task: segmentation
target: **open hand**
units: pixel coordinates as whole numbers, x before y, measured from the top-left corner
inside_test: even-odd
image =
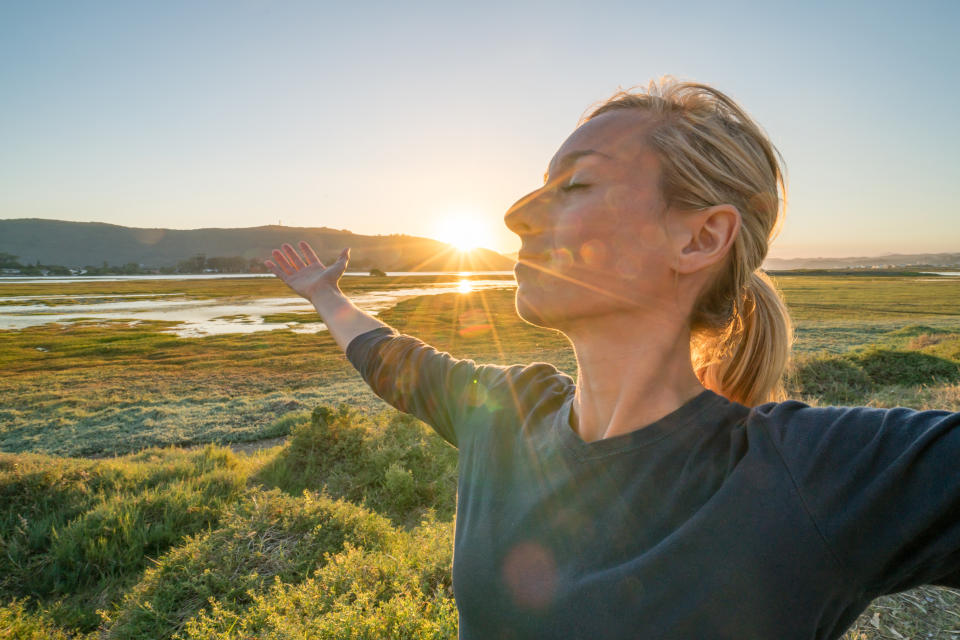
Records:
[[[303,259],[291,244],[283,244],[280,251],[276,249],[272,251],[273,261],[265,260],[264,265],[298,294],[311,301],[317,293],[328,290],[339,291],[338,282],[345,270],[349,260],[349,248],[344,249],[337,260],[328,267],[322,263],[309,243],[301,240],[299,247],[303,254]]]

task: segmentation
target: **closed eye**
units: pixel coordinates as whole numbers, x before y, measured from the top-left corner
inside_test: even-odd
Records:
[[[561,191],[566,192],[574,191],[574,190],[588,187],[589,185],[582,183],[568,183],[561,186]]]

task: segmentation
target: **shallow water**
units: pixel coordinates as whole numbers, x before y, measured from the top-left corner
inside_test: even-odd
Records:
[[[152,274],[130,275],[84,276],[0,276],[0,283],[20,283],[24,284],[47,283],[142,281],[157,280],[200,280],[254,278],[271,278],[275,277],[272,273],[252,274],[176,274],[164,275]],[[419,272],[386,272],[386,276],[461,276],[465,277],[471,275],[512,275],[513,271],[442,272],[434,271],[423,271]],[[347,276],[370,277],[367,272],[348,272],[342,275]]]
[[[298,333],[314,333],[327,329],[323,322],[264,322],[264,316],[281,313],[304,313],[313,311],[313,306],[300,297],[266,298],[248,300],[208,299],[192,299],[172,294],[89,295],[67,296],[59,295],[3,296],[0,291],[0,330],[13,330],[53,323],[67,323],[82,320],[123,321],[137,322],[151,320],[180,323],[165,331],[183,337],[197,337],[210,335],[288,329]],[[424,295],[508,288],[516,287],[514,280],[461,280],[422,286],[353,293],[349,297],[358,307],[374,315],[393,306],[402,300]],[[66,298],[76,303],[51,306],[41,304],[45,299],[62,301]]]

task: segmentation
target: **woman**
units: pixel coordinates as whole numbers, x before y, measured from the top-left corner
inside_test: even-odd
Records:
[[[780,217],[784,184],[778,153],[757,125],[730,98],[708,86],[667,80],[643,92],[618,94],[595,110],[553,156],[544,186],[521,199],[506,213],[505,222],[523,240],[517,268],[517,311],[527,322],[561,331],[573,344],[578,364],[577,382],[545,363],[502,367],[453,358],[391,328],[354,307],[337,289],[349,252],[326,268],[306,243],[274,252],[269,267],[296,291],[313,302],[340,347],[379,396],[428,423],[461,452],[453,575],[462,638],[810,639],[839,637],[875,597],[925,583],[960,586],[960,413],[853,407],[816,408],[784,398],[781,379],[789,358],[793,332],[785,306],[768,277],[759,269]]]

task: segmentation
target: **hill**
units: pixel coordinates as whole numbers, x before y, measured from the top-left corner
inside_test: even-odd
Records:
[[[767,258],[763,264],[765,270],[829,269],[842,269],[908,267],[954,268],[960,267],[960,253],[925,253],[923,254],[888,254],[881,256],[864,257],[816,258],[794,258],[790,259],[776,258]]]
[[[322,261],[334,259],[344,247],[351,246],[351,268],[362,269],[375,267],[387,271],[511,270],[515,264],[512,260],[491,250],[479,248],[464,254],[437,240],[403,235],[359,235],[346,230],[279,226],[275,225],[247,228],[181,230],[157,228],[134,228],[95,222],[86,223],[36,219],[0,220],[0,253],[14,254],[24,264],[37,263],[78,267],[107,263],[114,265],[133,263],[156,268],[169,267],[200,254],[210,257],[240,256],[248,259],[269,257],[271,250],[286,242],[294,244],[301,239],[312,243]]]

